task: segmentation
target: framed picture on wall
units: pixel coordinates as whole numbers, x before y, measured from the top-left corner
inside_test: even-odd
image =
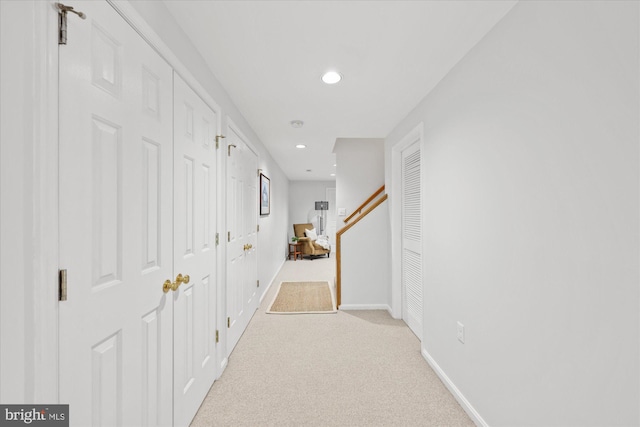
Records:
[[[270,215],[270,179],[261,173],[260,176],[260,215]]]

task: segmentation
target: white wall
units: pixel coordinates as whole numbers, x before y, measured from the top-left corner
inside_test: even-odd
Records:
[[[271,200],[270,211],[269,215],[260,216],[258,222],[260,229],[258,236],[259,255],[258,262],[258,278],[260,285],[262,299],[272,281],[276,276],[288,253],[287,236],[287,230],[291,227],[289,216],[289,180],[271,158],[266,159],[262,156],[259,160],[261,171],[270,179]]]
[[[57,104],[54,97],[57,92],[57,14],[48,2],[32,1],[10,2],[0,1],[0,8],[0,123],[0,193],[2,197],[0,208],[0,402],[7,404],[48,402],[56,403],[58,398],[57,375],[57,217]]]
[[[258,276],[263,294],[266,290],[268,285],[279,269],[285,258],[287,249],[286,236],[290,221],[287,216],[288,210],[288,178],[273,159],[258,137],[239,111],[222,86],[209,69],[204,60],[162,2],[154,1],[137,0],[129,2],[156,32],[199,82],[213,99],[220,105],[224,114],[222,128],[226,130],[226,120],[229,116],[257,150],[259,158],[259,168],[270,178],[272,201],[271,215],[259,217],[260,232],[258,236],[259,255],[258,262]]]
[[[390,311],[390,260],[391,256],[388,203],[385,201],[378,206],[351,228],[344,233],[341,238],[341,308],[346,310],[353,309],[385,309]]]
[[[315,209],[315,201],[327,201],[326,189],[336,187],[335,181],[289,181],[289,216],[291,223],[288,228],[288,236],[289,240],[294,235],[293,230],[293,224],[311,222],[318,227],[317,215],[318,213]],[[335,206],[330,205],[329,208],[335,210]],[[328,218],[327,213],[324,218]]]
[[[387,165],[390,160],[391,147],[419,123],[424,122],[425,151],[424,182],[425,289],[423,353],[439,367],[484,422],[494,426],[623,426],[639,425],[639,126],[639,4],[635,2],[520,2],[393,131],[386,140]],[[465,324],[466,344],[456,341],[456,320]]]
[[[345,216],[350,214],[372,194],[384,184],[385,174],[385,162],[384,139],[364,138],[338,138],[334,147],[337,162],[336,183],[336,208],[346,208],[346,215],[337,216],[338,229],[342,227]]]

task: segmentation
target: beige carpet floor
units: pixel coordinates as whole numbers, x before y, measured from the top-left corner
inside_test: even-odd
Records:
[[[472,422],[421,356],[419,341],[402,321],[393,319],[386,311],[339,311],[336,315],[312,314],[289,316],[273,316],[265,313],[281,281],[326,280],[334,284],[335,263],[333,258],[286,262],[231,356],[225,372],[214,384],[191,425],[195,427],[206,426],[474,426]]]

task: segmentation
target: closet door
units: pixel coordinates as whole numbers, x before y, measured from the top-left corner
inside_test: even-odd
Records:
[[[402,218],[402,315],[403,319],[418,338],[422,340],[422,321],[423,317],[422,306],[423,302],[422,257],[422,220],[420,147],[419,142],[415,142],[402,152],[402,190],[401,194]]]
[[[70,424],[75,426],[172,425],[172,342],[173,294],[163,292],[163,283],[172,277],[172,186],[172,70],[106,2],[72,2],[64,2],[87,15],[86,21],[69,14],[68,44],[59,47],[60,146],[59,169],[60,267],[68,272],[68,297],[59,305],[59,401],[71,405]]]
[[[216,244],[215,240],[216,224],[216,152],[215,143],[219,118],[217,112],[210,108],[183,80],[178,74],[174,75],[174,271],[177,288],[172,294],[174,305],[174,413],[175,426],[185,426],[189,424],[214,381],[216,373],[215,352],[216,338]],[[183,281],[179,280],[178,275],[182,275]]]
[[[239,131],[230,125],[227,135],[227,224],[228,228],[227,239],[227,287],[226,291],[227,301],[227,356],[231,353],[248,324],[258,306],[257,284],[257,209],[259,201],[257,190],[257,155],[252,151]]]

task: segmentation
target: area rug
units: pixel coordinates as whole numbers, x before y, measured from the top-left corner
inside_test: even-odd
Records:
[[[323,281],[315,282],[281,282],[276,295],[266,313],[275,314],[306,314],[337,313],[336,308],[330,287],[329,282]]]

